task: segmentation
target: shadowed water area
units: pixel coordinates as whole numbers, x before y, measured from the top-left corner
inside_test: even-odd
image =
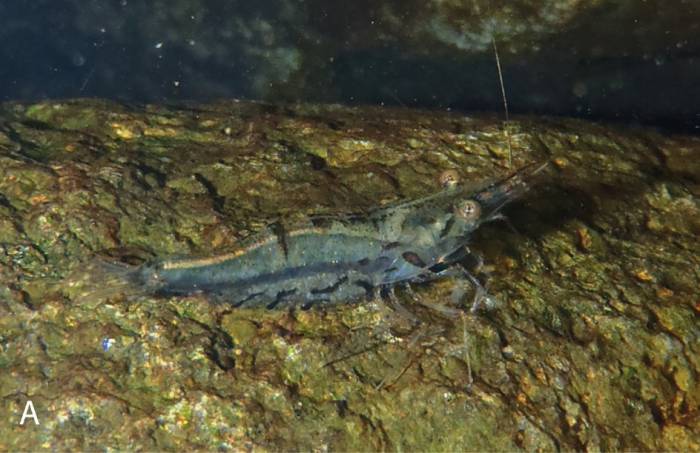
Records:
[[[37,104],[4,104],[0,111],[0,391],[7,422],[0,424],[0,450],[72,449],[455,450],[697,450],[699,441],[700,367],[699,315],[700,139],[633,127],[616,127],[565,119],[517,117],[505,126],[497,116],[470,116],[404,109],[227,102],[173,107],[137,106],[78,100]],[[80,297],[102,289],[97,259],[137,264],[155,256],[208,256],[230,250],[271,219],[302,214],[362,211],[386,201],[424,196],[440,190],[435,177],[445,169],[457,169],[465,181],[508,175],[511,142],[514,169],[533,162],[550,162],[538,185],[503,211],[508,221],[485,224],[473,237],[469,247],[484,260],[491,308],[466,317],[466,342],[461,322],[420,306],[401,290],[398,298],[423,324],[417,327],[367,301],[294,310],[235,309],[212,303],[201,295],[166,297],[103,292],[101,297]],[[448,278],[413,287],[428,303],[447,304],[456,280]],[[19,423],[28,400],[33,401],[40,424]],[[466,343],[473,373],[471,385],[464,353]]]

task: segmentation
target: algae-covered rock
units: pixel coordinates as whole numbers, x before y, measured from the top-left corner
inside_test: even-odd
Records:
[[[505,127],[497,118],[382,108],[228,102],[179,108],[123,106],[96,100],[2,105],[0,132],[0,386],[6,423],[0,424],[0,448],[13,450],[64,449],[476,450],[697,449],[700,352],[698,313],[700,176],[695,158],[700,139],[552,118],[517,118]],[[360,211],[389,200],[422,196],[437,190],[436,174],[447,168],[457,169],[467,181],[505,175],[514,167],[548,160],[544,180],[521,200],[504,209],[507,220],[482,226],[469,245],[483,260],[489,307],[455,320],[415,303],[406,292],[397,291],[402,304],[421,321],[416,325],[370,301],[289,311],[238,309],[211,303],[205,296],[162,297],[109,286],[110,261],[136,265],[153,256],[209,255],[229,250],[267,221],[282,215]],[[448,278],[413,287],[426,302],[445,304],[457,281]],[[21,418],[30,400],[40,422]]]

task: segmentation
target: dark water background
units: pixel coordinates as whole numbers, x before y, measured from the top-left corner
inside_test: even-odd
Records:
[[[264,99],[268,101],[366,103],[442,109],[504,111],[490,36],[496,36],[503,65],[503,76],[511,112],[565,115],[592,119],[643,123],[695,132],[700,124],[698,83],[700,72],[696,39],[700,34],[695,2],[650,3],[625,9],[613,3],[586,10],[584,5],[569,18],[546,22],[537,1],[530,11],[493,0],[492,5],[466,2],[458,12],[435,4],[426,13],[425,4],[406,4],[353,2],[343,6],[320,0],[289,3],[277,0],[264,0],[252,3],[232,1],[203,1],[151,2],[131,0],[100,2],[10,0],[0,3],[0,101],[86,97],[100,97],[132,102],[206,101],[224,98]],[[444,15],[462,24],[452,44],[430,40],[446,29],[426,28]],[[388,24],[380,8],[401,12],[390,17],[406,22]]]

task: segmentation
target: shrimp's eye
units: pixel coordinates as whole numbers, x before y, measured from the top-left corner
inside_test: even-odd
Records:
[[[472,200],[467,200],[462,203],[456,207],[456,213],[466,221],[473,221],[477,219],[481,214],[481,210],[480,206],[476,201]]]
[[[453,169],[443,171],[438,177],[438,180],[442,187],[445,188],[452,187],[456,186],[459,182],[459,175],[457,171]]]

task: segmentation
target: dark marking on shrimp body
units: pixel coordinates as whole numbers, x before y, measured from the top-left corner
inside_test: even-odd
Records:
[[[289,253],[289,249],[287,241],[287,234],[285,228],[283,224],[279,222],[274,222],[269,226],[277,238],[277,242],[283,253],[285,260],[287,260]]]
[[[407,262],[417,267],[421,268],[425,268],[428,266],[427,265],[416,253],[408,251],[403,253],[402,256]]]
[[[445,223],[445,224],[440,233],[440,237],[441,239],[445,237],[450,231],[455,222],[454,216],[450,216]]]

